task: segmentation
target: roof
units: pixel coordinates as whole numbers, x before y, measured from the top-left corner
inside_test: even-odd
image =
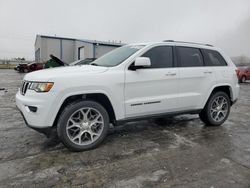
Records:
[[[36,35],[36,41],[38,37],[45,38],[53,39],[66,40],[78,41],[82,42],[89,43],[97,45],[113,46],[117,46],[117,47],[125,45],[126,44],[113,42],[108,42],[95,40],[79,39],[64,37],[51,36],[43,35]]]

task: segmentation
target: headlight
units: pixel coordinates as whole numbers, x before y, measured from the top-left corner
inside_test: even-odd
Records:
[[[30,86],[29,87],[30,90],[33,90],[37,92],[49,92],[51,88],[52,88],[54,83],[50,82],[31,82]]]

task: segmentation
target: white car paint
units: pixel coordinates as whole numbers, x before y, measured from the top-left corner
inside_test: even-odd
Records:
[[[145,45],[145,46],[118,65],[113,67],[105,67],[90,65],[75,66],[63,67],[37,71],[25,75],[24,81],[33,82],[53,82],[54,85],[50,91],[45,93],[39,93],[28,89],[24,96],[19,90],[16,95],[16,103],[29,125],[36,128],[51,127],[63,102],[70,96],[96,93],[100,93],[106,95],[110,101],[115,113],[116,120],[123,120],[127,118],[157,114],[162,113],[201,109],[205,106],[205,104],[214,88],[218,86],[229,86],[231,93],[231,100],[234,101],[238,98],[239,88],[237,77],[235,73],[235,66],[230,59],[221,50],[211,46],[171,42],[162,42],[160,43],[153,43],[133,44],[134,46]],[[135,60],[135,58],[139,57],[148,50],[156,46],[165,46],[163,45],[178,46],[178,45],[199,48],[211,49],[219,51],[227,61],[228,66],[220,67],[180,67],[152,69],[139,69],[135,71],[128,70],[128,68]],[[37,112],[31,112],[26,106],[34,106],[38,108]]]

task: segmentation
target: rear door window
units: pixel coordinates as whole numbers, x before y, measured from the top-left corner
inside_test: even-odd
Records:
[[[205,49],[202,51],[204,51],[206,58],[206,64],[209,66],[227,66],[227,63],[226,62],[219,52],[213,50],[209,50]]]
[[[178,57],[178,62],[180,67],[199,67],[204,66],[203,57],[201,52],[200,49],[196,48],[188,47],[177,47]]]

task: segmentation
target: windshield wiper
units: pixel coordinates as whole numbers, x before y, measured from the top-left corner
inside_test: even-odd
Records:
[[[94,63],[90,63],[90,65],[96,66],[100,66],[98,64]]]

